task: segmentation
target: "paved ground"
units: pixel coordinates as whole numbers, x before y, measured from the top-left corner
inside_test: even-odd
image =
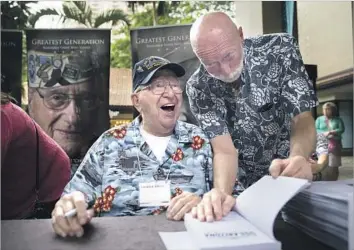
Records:
[[[339,168],[339,179],[352,179],[353,177],[353,170],[354,168],[353,163],[354,165],[353,157],[342,157],[342,167]]]

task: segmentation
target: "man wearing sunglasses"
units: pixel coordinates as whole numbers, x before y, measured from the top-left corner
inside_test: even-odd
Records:
[[[49,64],[50,60],[43,60],[41,65],[34,76],[30,74],[29,91],[29,114],[44,130],[50,136],[63,148],[70,158],[78,159],[82,158],[93,140],[97,139],[100,133],[97,116],[101,103],[101,97],[98,79],[98,75],[96,72],[92,61],[88,54],[74,54],[65,57],[55,63]]]

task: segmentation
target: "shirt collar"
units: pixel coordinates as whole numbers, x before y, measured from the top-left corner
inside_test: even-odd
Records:
[[[172,136],[176,138],[179,142],[185,143],[189,143],[193,142],[193,138],[191,137],[192,131],[188,130],[184,125],[184,123],[178,120],[177,121]],[[134,119],[131,124],[131,128],[136,132],[134,133],[138,133],[139,137],[141,136],[140,130],[141,120],[140,122],[141,117],[140,115]]]

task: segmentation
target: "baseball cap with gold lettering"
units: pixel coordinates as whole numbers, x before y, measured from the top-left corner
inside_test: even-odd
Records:
[[[162,69],[168,69],[175,73],[177,77],[181,77],[185,75],[185,69],[180,65],[176,63],[173,63],[168,60],[167,59],[155,56],[152,56],[145,58],[135,64],[133,71],[133,93],[140,86],[147,86],[152,78],[156,72]]]

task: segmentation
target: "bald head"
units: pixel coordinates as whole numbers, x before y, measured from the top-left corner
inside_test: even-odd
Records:
[[[222,12],[212,12],[202,16],[195,21],[191,28],[190,35],[190,39],[193,50],[208,72],[216,78],[226,82],[233,82],[240,76],[242,68],[243,53],[242,44],[243,40],[242,29],[238,29],[236,25],[228,15]]]
[[[194,22],[191,28],[190,35],[192,46],[198,44],[198,41],[203,40],[209,38],[215,38],[222,34],[228,34],[236,36],[240,36],[238,29],[236,25],[228,15],[222,12],[211,12],[200,17]]]

